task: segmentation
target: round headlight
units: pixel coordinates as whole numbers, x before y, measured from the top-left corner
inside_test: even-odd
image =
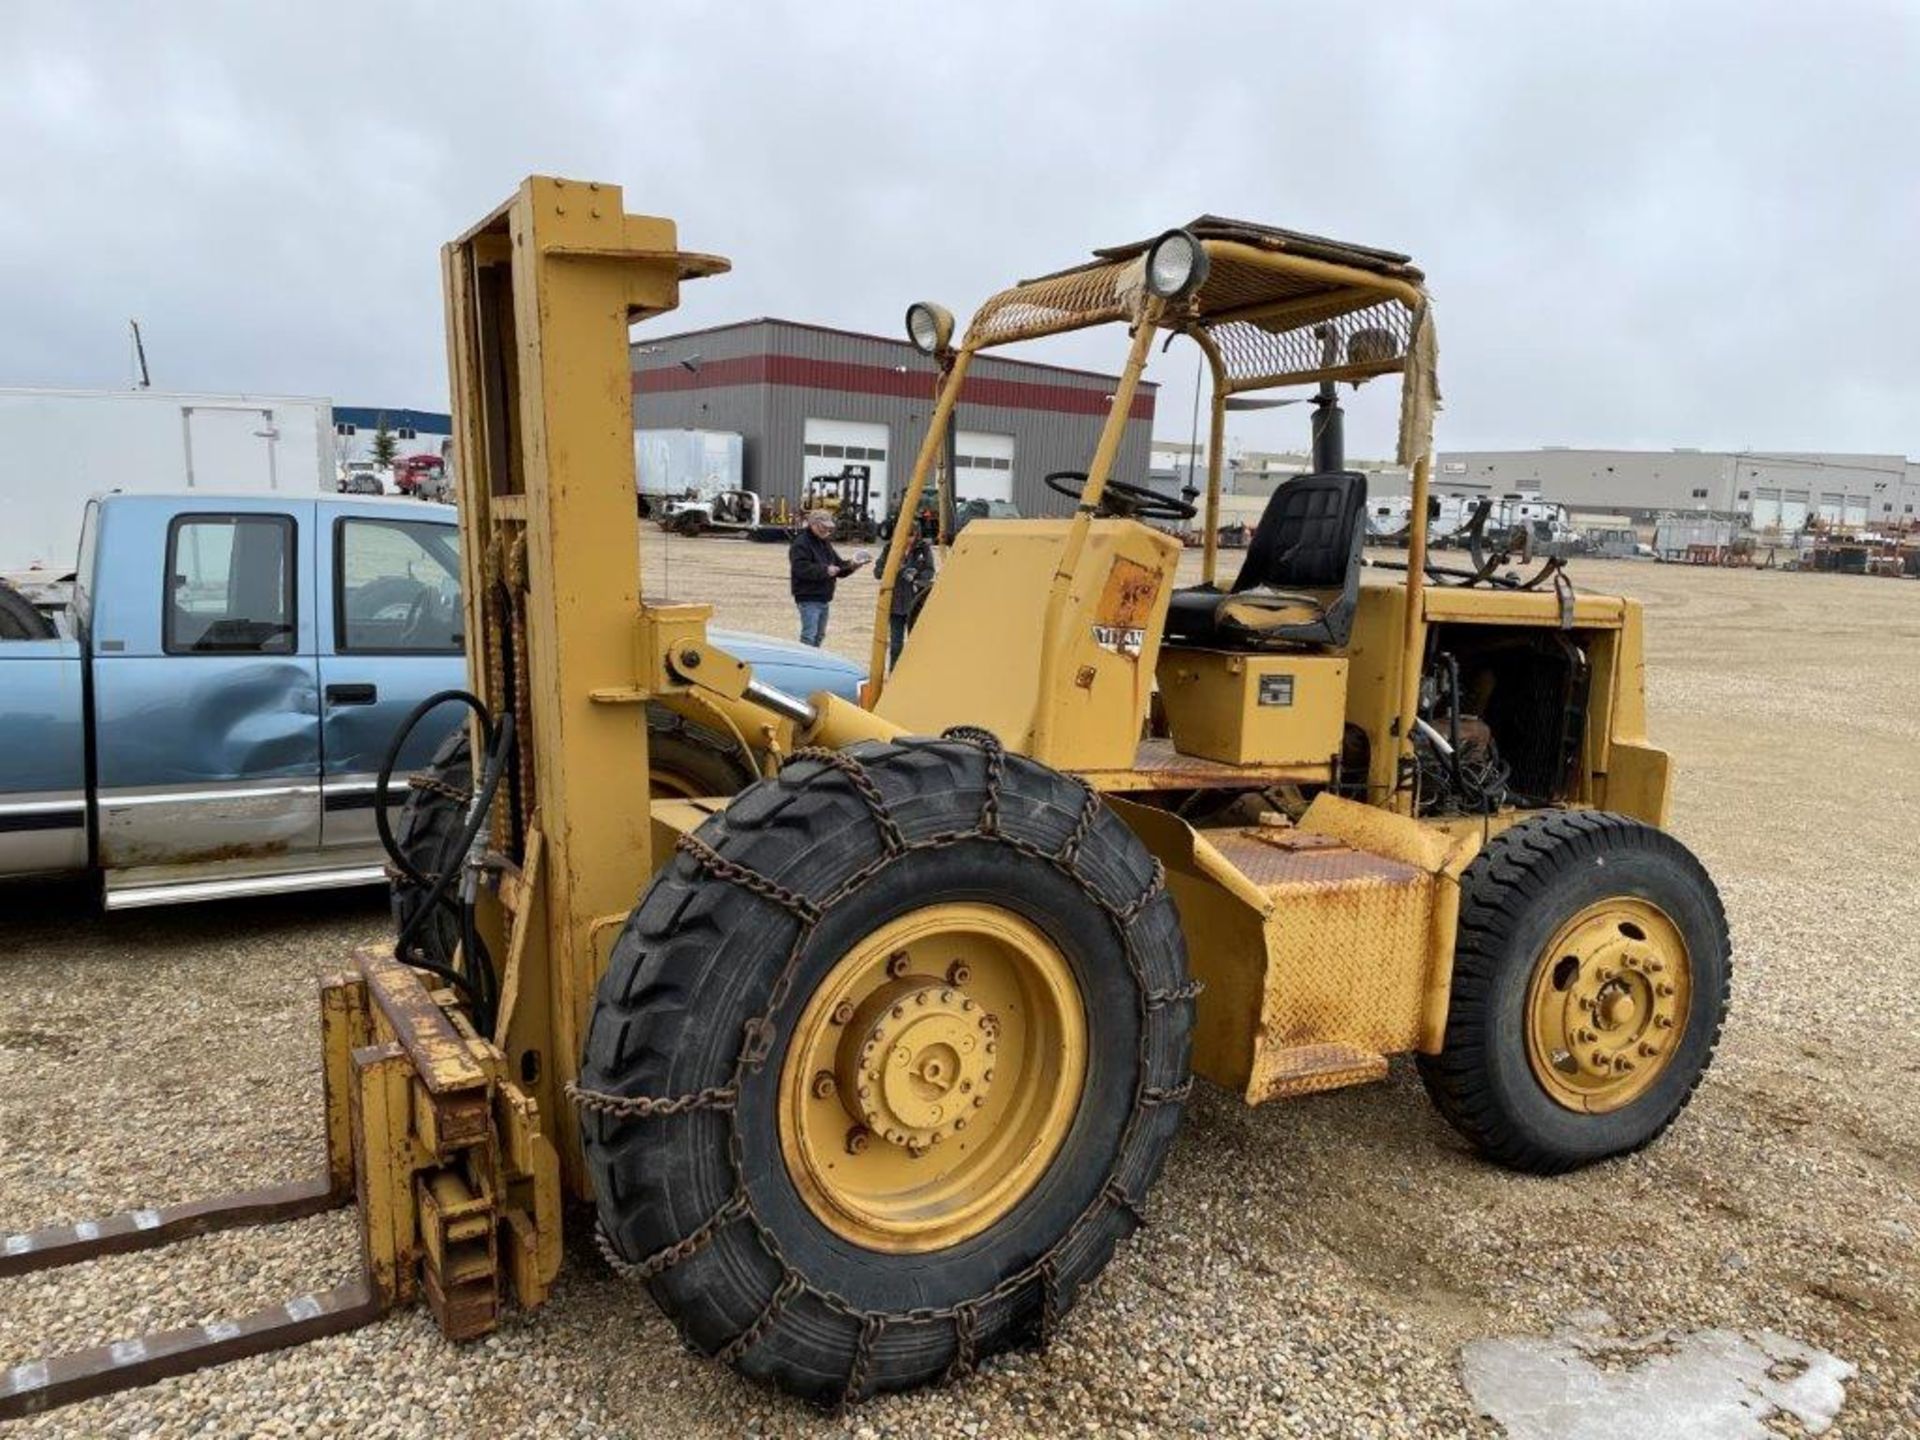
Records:
[[[907,311],[906,326],[909,339],[915,348],[928,355],[933,355],[946,348],[950,341],[954,323],[952,315],[944,307],[928,302],[915,302]]]
[[[1146,284],[1151,293],[1168,300],[1184,299],[1197,290],[1206,278],[1209,264],[1207,254],[1197,238],[1187,231],[1176,228],[1163,234],[1149,249],[1146,262]]]

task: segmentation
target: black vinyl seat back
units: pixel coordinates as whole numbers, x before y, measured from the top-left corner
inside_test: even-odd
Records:
[[[1366,492],[1366,476],[1351,471],[1295,475],[1275,490],[1263,512],[1232,590],[1235,594],[1262,585],[1282,592],[1340,588],[1346,583],[1357,536],[1363,535]]]
[[[1169,643],[1244,649],[1283,648],[1302,645],[1341,647],[1349,641],[1358,595],[1361,558],[1365,537],[1366,478],[1357,472],[1323,472],[1293,476],[1274,491],[1250,540],[1247,556],[1230,592],[1204,586],[1174,592],[1165,634]]]

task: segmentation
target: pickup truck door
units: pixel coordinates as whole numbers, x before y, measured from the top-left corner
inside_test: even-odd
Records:
[[[207,498],[180,508],[149,503],[114,507],[99,536],[91,636],[100,864],[110,872],[170,866],[219,865],[221,873],[296,868],[318,848],[320,833],[320,762],[312,552],[313,502]]]
[[[375,813],[377,775],[402,721],[421,700],[440,690],[466,687],[458,528],[452,522],[409,513],[410,507],[375,501],[358,505],[328,502],[320,543],[322,588],[331,596],[318,659],[321,688],[324,809],[321,838],[327,851],[377,844]],[[406,776],[425,767],[444,738],[468,719],[465,707],[450,703],[430,713],[413,732],[395,768],[390,804],[396,808],[407,796]]]
[[[88,846],[81,648],[78,642],[68,636],[11,640],[0,633],[0,876],[82,870],[88,865]]]

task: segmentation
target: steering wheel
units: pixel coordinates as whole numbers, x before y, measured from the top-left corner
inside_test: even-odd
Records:
[[[1140,485],[1109,479],[1105,484],[1096,514],[1118,518],[1186,520],[1194,518],[1199,513],[1195,505]],[[1078,500],[1088,477],[1087,472],[1060,471],[1046,474],[1044,484],[1056,493]]]

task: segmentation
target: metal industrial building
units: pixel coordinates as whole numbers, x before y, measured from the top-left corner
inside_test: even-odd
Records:
[[[798,502],[806,479],[838,474],[845,463],[869,466],[875,505],[906,479],[926,432],[937,378],[934,363],[905,341],[768,317],[638,342],[632,348],[635,428],[731,431],[743,436],[745,484],[768,501]],[[1026,515],[1066,512],[1071,503],[1044,488],[1047,472],[1087,468],[1117,377],[988,355],[973,360],[957,414],[955,493],[963,499],[1009,499]],[[1113,478],[1145,484],[1156,388],[1141,382],[1113,471]]]
[[[1431,483],[1436,494],[1497,497],[1534,493],[1578,513],[1625,515],[1641,523],[1674,512],[1693,512],[1737,521],[1757,532],[1795,533],[1812,522],[1854,528],[1920,525],[1920,463],[1896,454],[1773,451],[1630,450],[1545,447],[1510,451],[1439,451]],[[1239,451],[1229,448],[1226,491],[1244,497],[1263,497],[1286,476],[1308,468],[1308,457],[1300,453]],[[1406,470],[1389,462],[1349,458],[1350,467],[1367,472],[1373,498],[1405,496],[1410,484]],[[1161,440],[1153,445],[1155,473],[1179,476],[1190,466],[1204,475],[1205,452],[1185,442]]]
[[[1496,496],[1533,490],[1576,511],[1623,513],[1642,520],[1676,511],[1702,512],[1742,522],[1757,531],[1796,532],[1813,519],[1849,527],[1914,523],[1920,507],[1920,465],[1897,454],[1695,450],[1643,451],[1548,447],[1517,451],[1441,451],[1432,480],[1437,493]]]
[[[383,425],[393,434],[401,456],[420,453],[441,454],[443,443],[451,439],[452,428],[450,414],[403,407],[337,406],[333,407],[336,458],[341,463],[370,460],[373,437]]]

